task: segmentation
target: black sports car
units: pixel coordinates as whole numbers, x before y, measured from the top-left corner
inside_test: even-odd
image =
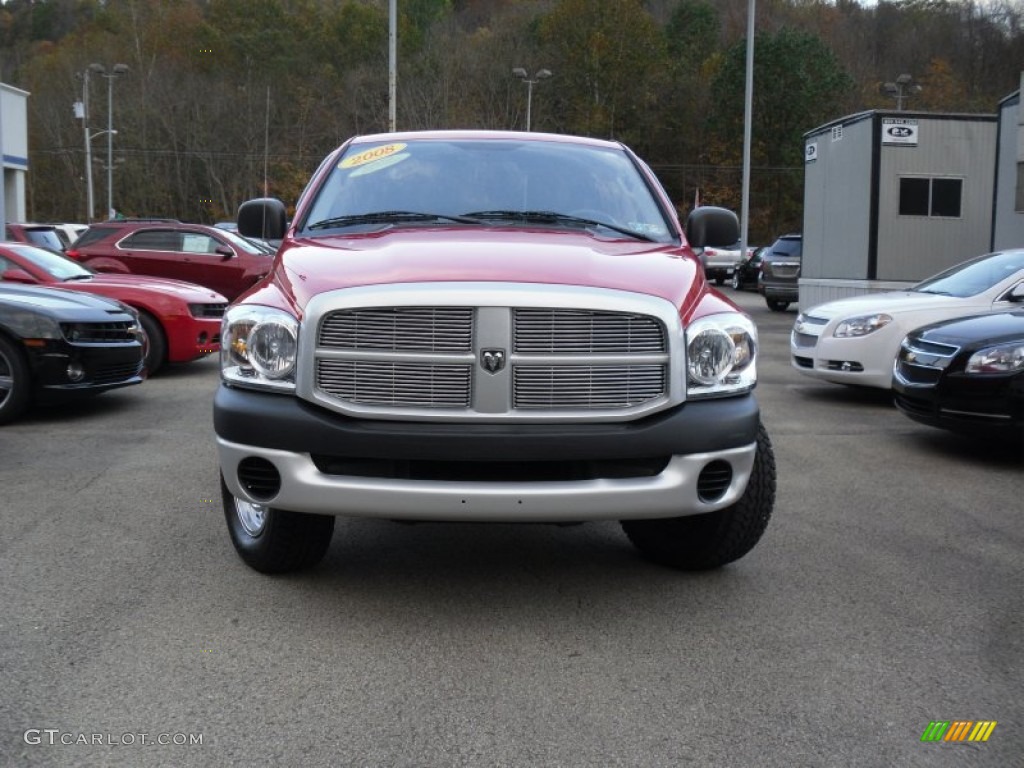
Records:
[[[893,385],[896,405],[905,414],[916,421],[935,427],[984,436],[997,436],[1024,439],[1024,309],[1014,311],[963,318],[930,325],[912,332],[904,339],[895,364]]]
[[[125,305],[86,293],[22,285],[0,284],[0,424],[11,422],[23,413],[33,401],[44,403],[141,383],[146,340],[133,311]]]

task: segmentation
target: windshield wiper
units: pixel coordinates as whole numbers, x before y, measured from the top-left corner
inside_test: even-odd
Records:
[[[79,274],[75,275],[71,275],[63,279],[66,281],[75,280],[88,280],[93,278],[93,274]]]
[[[551,211],[541,210],[487,210],[468,213],[463,215],[474,219],[516,221],[555,224],[566,223],[602,227],[635,239],[651,242],[655,242],[652,237],[628,228],[608,222]]]
[[[363,224],[415,222],[438,221],[449,221],[470,224],[479,224],[478,220],[465,216],[456,216],[444,214],[396,210],[383,211],[334,217],[315,222],[305,227],[310,230],[319,229],[338,228]]]

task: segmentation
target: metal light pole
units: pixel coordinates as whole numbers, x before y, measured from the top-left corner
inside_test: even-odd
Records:
[[[527,72],[524,68],[518,67],[512,70],[513,76],[522,80],[527,84],[528,94],[526,120],[526,131],[529,132],[531,128],[532,90],[535,83],[552,76],[552,72],[547,69],[538,70],[531,80]]]
[[[751,159],[752,137],[755,39],[755,20],[756,0],[748,0],[745,84],[744,124],[742,170],[740,253],[742,258],[747,257],[748,235],[748,228],[750,205]]]
[[[85,159],[85,171],[87,204],[86,213],[86,223],[92,223],[94,212],[91,141],[96,136],[90,135],[89,126],[89,76],[92,68],[88,68],[77,75],[83,82],[82,100],[80,104],[81,109],[79,111],[79,104],[75,104],[76,117],[82,118],[84,139]]]
[[[92,63],[88,69],[102,76],[107,79],[108,86],[107,143],[107,162],[106,166],[107,176],[107,201],[108,217],[113,217],[113,189],[112,185],[113,153],[112,149],[114,130],[112,126],[113,102],[113,82],[115,78],[129,71],[129,67],[121,63],[115,64],[109,72],[103,65]]]
[[[898,76],[894,82],[889,82],[883,83],[880,87],[880,92],[885,95],[895,98],[897,111],[902,111],[904,100],[911,96],[919,94],[922,90],[922,85],[913,82],[913,76],[905,73]]]
[[[389,132],[396,132],[397,100],[397,0],[389,0]]]

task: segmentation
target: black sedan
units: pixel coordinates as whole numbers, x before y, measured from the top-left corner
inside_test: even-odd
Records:
[[[757,290],[760,275],[763,256],[770,251],[770,247],[759,247],[750,253],[747,259],[736,262],[732,274],[731,285],[734,290]]]
[[[912,332],[904,339],[895,364],[893,386],[897,407],[911,419],[935,427],[988,437],[1006,437],[1024,440],[1024,309],[1014,311],[963,318],[930,325]]]
[[[31,286],[0,284],[0,425],[16,420],[33,402],[48,403],[141,383],[146,340],[133,311],[125,305],[85,293]]]

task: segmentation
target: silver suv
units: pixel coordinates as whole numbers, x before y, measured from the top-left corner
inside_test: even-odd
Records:
[[[802,236],[798,234],[788,234],[779,237],[763,257],[761,275],[758,290],[765,298],[768,307],[773,311],[785,311],[790,304],[798,301],[798,283],[800,274],[802,251]]]

